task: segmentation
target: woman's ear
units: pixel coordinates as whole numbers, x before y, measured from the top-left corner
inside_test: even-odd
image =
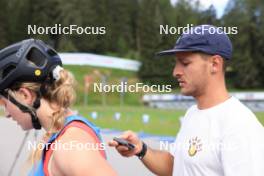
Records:
[[[34,101],[35,97],[35,94],[33,92],[26,88],[19,88],[18,92],[17,90],[18,97],[20,100],[29,105],[32,105]]]

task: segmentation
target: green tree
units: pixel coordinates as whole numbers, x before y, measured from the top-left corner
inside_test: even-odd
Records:
[[[84,52],[101,53],[101,54],[106,52],[108,47],[109,43],[108,43],[106,38],[107,38],[109,26],[109,17],[107,13],[107,0],[79,0],[79,2],[77,6],[76,5],[76,10],[78,10],[80,14],[78,17],[80,20],[79,25],[83,27],[106,27],[106,35],[88,35],[90,34],[77,35],[73,36],[72,39],[75,45],[80,51]]]
[[[153,61],[154,54],[158,51],[158,47],[160,42],[161,42],[161,36],[159,33],[159,26],[160,22],[158,21],[160,18],[160,10],[158,4],[158,0],[142,0],[140,6],[138,22],[138,33],[139,37],[138,46],[138,50],[140,54],[142,65],[139,72],[139,75],[144,82],[151,84],[153,84],[157,82],[158,72],[157,68],[159,67],[157,63]]]
[[[0,24],[0,48],[4,48],[2,47],[6,46],[7,42],[7,33],[8,29],[7,8],[7,1],[3,0],[0,0],[0,20],[2,24],[1,26]]]
[[[256,1],[242,0],[230,0],[229,5],[223,18],[225,26],[233,26],[238,27],[238,34],[234,35],[230,35],[233,45],[234,50],[233,59],[231,62],[231,66],[233,71],[234,79],[234,86],[238,88],[257,88],[263,86],[263,69],[263,52],[261,48],[263,48],[263,26],[261,23],[261,19],[263,21],[262,15],[263,11],[263,6]]]

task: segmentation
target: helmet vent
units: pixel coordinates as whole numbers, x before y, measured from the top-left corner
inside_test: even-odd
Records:
[[[1,79],[3,79],[17,67],[13,65],[10,65],[8,66],[4,69],[0,71],[0,75]]]
[[[56,56],[57,54],[53,49],[49,48],[47,52],[50,56]]]
[[[31,49],[28,53],[26,57],[26,58],[30,63],[35,65],[36,66],[40,67],[44,66],[47,62],[47,59],[45,55],[36,48],[31,48]]]

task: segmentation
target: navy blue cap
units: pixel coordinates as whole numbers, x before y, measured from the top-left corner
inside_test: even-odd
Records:
[[[156,54],[160,56],[167,55],[173,55],[179,52],[196,51],[201,52],[212,55],[219,55],[228,60],[230,60],[232,55],[232,44],[229,38],[224,32],[222,29],[211,25],[201,25],[190,28],[188,29],[190,30],[184,31],[178,39],[173,49],[171,49],[160,52]]]

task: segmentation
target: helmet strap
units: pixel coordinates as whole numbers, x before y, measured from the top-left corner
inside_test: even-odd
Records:
[[[20,103],[12,96],[11,95],[7,96],[8,95],[7,91],[6,93],[2,95],[6,98],[19,108],[22,112],[27,113],[29,113],[31,117],[31,121],[34,128],[34,129],[38,130],[41,129],[41,125],[38,117],[37,116],[36,111],[40,106],[40,99],[41,95],[40,92],[37,92],[37,96],[33,104],[33,108],[32,109]]]

